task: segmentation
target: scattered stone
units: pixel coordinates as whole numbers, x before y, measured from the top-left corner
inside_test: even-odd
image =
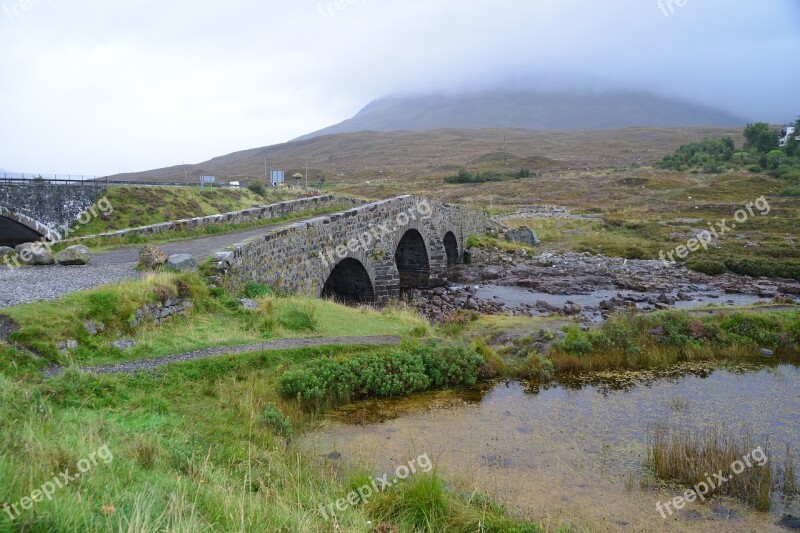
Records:
[[[251,299],[244,298],[238,300],[244,309],[251,311],[255,311],[259,309],[259,304],[255,301]]]
[[[68,340],[60,341],[58,345],[58,349],[60,353],[65,354],[78,348],[78,343],[76,340],[70,339]]]
[[[88,322],[84,324],[84,327],[89,335],[92,336],[96,336],[98,333],[98,329],[97,325],[93,322]]]
[[[25,243],[17,246],[16,251],[22,263],[29,265],[51,265],[56,263],[52,253],[42,243],[36,242],[38,243]]]
[[[180,271],[197,270],[197,261],[191,254],[175,254],[169,256],[167,260],[167,265]]]
[[[230,266],[233,260],[234,253],[230,251],[221,251],[223,252],[218,252],[214,254],[213,258],[213,262],[218,264],[222,266]]]
[[[84,265],[88,265],[90,261],[90,251],[85,245],[74,245],[63,250],[57,254],[57,260],[58,264],[66,266]]]
[[[515,242],[525,244],[532,246],[537,246],[541,244],[540,240],[534,232],[526,225],[516,229],[510,230],[506,233],[506,241]]]
[[[121,351],[134,347],[138,344],[134,341],[129,339],[123,339],[121,340],[117,340],[112,342],[112,346],[117,349]]]
[[[7,256],[12,255],[16,253],[15,249],[5,246],[0,246],[0,258]]]
[[[342,455],[341,453],[337,452],[331,452],[326,455],[327,459],[332,460],[337,460],[341,459]]]
[[[32,250],[32,263],[30,264],[36,265],[47,266],[55,264],[55,259],[51,251],[44,247],[34,247]]]
[[[761,349],[760,351],[760,355],[765,358],[770,358],[774,356],[774,351],[767,349]]]
[[[168,258],[164,252],[159,248],[153,245],[146,245],[139,251],[139,266],[148,269],[154,269],[157,267],[166,263]]]

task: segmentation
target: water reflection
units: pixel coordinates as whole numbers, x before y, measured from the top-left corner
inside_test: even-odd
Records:
[[[362,402],[333,413],[326,424],[303,444],[318,453],[341,452],[345,461],[363,461],[377,469],[390,468],[419,453],[429,453],[448,479],[469,489],[489,492],[525,514],[539,518],[559,516],[592,529],[618,529],[703,531],[722,524],[724,530],[779,530],[776,523],[785,512],[800,515],[797,503],[776,501],[772,514],[760,514],[735,501],[723,499],[686,509],[675,521],[665,524],[654,510],[655,501],[669,499],[675,490],[653,488],[644,483],[647,474],[642,468],[649,429],[659,421],[696,429],[723,424],[730,428],[750,429],[759,443],[768,443],[779,463],[787,444],[800,455],[800,369],[791,365],[775,363],[768,366],[741,364],[714,367],[708,364],[686,364],[665,370],[599,373],[573,376],[558,383],[543,385],[497,382],[466,390],[427,393],[404,399]]]

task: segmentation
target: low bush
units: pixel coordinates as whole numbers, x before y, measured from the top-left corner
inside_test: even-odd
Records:
[[[712,260],[704,260],[693,260],[686,263],[687,268],[691,270],[713,276],[721,275],[727,272],[728,270],[724,262]]]
[[[277,435],[287,439],[291,439],[293,432],[293,428],[291,423],[276,405],[270,404],[265,407],[261,414],[261,422],[272,430]]]
[[[246,297],[252,299],[262,297],[268,295],[273,294],[273,290],[265,284],[251,280],[246,283],[244,289],[244,293]]]
[[[279,393],[285,399],[298,401],[306,408],[317,408],[345,403],[357,399],[401,396],[429,389],[450,386],[468,386],[476,384],[481,368],[486,363],[479,354],[460,345],[437,346],[433,342],[415,347],[407,351],[395,351],[388,354],[367,354],[349,358],[322,358],[311,361],[294,370],[287,371],[279,378]]]

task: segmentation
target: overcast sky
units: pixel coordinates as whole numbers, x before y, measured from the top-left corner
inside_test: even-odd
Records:
[[[198,162],[234,151],[278,143],[349,118],[371,100],[384,95],[506,87],[605,89],[643,89],[714,105],[747,118],[783,123],[800,115],[800,1],[673,0],[660,7],[657,0],[435,0],[191,0],[0,0],[0,168],[21,172],[107,174]]]

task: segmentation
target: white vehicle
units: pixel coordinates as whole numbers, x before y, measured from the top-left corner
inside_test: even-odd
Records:
[[[787,126],[782,129],[780,133],[779,146],[782,147],[786,146],[791,136],[795,133],[796,129],[794,126]],[[800,136],[795,138],[800,142]]]
[[[231,181],[229,184],[229,188],[238,189],[240,188],[240,182],[236,181]]]

